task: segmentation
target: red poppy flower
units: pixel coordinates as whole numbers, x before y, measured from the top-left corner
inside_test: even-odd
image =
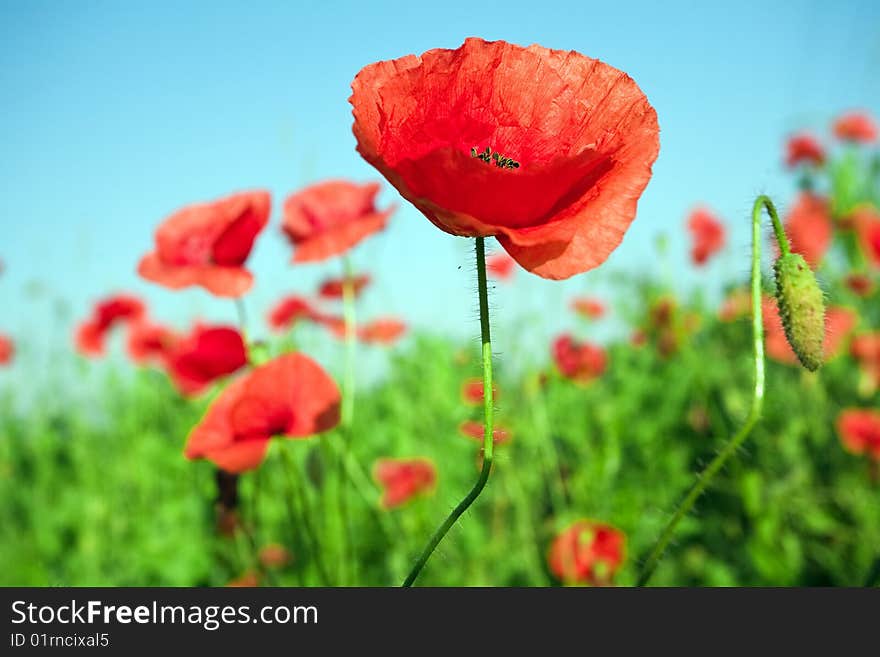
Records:
[[[370,235],[385,228],[389,217],[396,210],[393,206],[381,211],[375,207],[375,198],[381,188],[377,182],[360,185],[347,181],[335,180],[315,184],[288,197],[284,205],[283,230],[295,247],[293,262],[311,262],[323,260],[345,252]]]
[[[169,328],[142,320],[130,325],[127,340],[127,350],[131,359],[136,363],[157,362],[164,363],[173,351],[178,339],[177,334]]]
[[[600,300],[593,298],[580,297],[575,299],[571,302],[571,306],[574,311],[583,317],[593,320],[599,319],[604,316],[606,309],[605,304]]]
[[[260,586],[260,575],[255,571],[251,570],[247,570],[239,576],[229,581],[225,587],[242,588],[254,588]]]
[[[467,380],[462,384],[461,395],[464,402],[471,405],[482,405],[484,400],[483,380],[480,378],[472,378]],[[494,382],[492,386],[493,396],[493,401],[498,401],[498,391],[497,386]]]
[[[642,330],[636,329],[638,330],[634,330],[630,337],[629,341],[632,346],[637,348],[641,347],[645,345],[647,341],[647,337],[646,333]]]
[[[769,296],[764,296],[762,300],[763,325],[765,333],[765,342],[767,354],[770,358],[782,363],[794,365],[798,363],[797,357],[792,350],[786,338],[779,313],[776,298]],[[845,339],[855,326],[857,317],[853,311],[847,308],[831,306],[826,309],[825,320],[825,335],[823,343],[824,361],[830,360],[838,354]]]
[[[374,477],[384,490],[381,501],[382,506],[387,509],[398,507],[420,493],[431,490],[435,484],[437,476],[435,467],[431,461],[423,458],[407,459],[390,459],[384,458],[378,460],[374,467]]]
[[[878,133],[877,126],[873,120],[867,113],[859,112],[852,112],[843,115],[836,119],[833,125],[833,130],[834,134],[837,138],[845,141],[867,143],[875,141]]]
[[[604,349],[596,345],[585,342],[581,343],[576,341],[568,334],[563,334],[554,341],[552,351],[554,360],[562,375],[569,379],[581,383],[588,383],[601,375],[606,370],[607,358]]]
[[[475,440],[482,444],[484,437],[485,429],[483,424],[475,421],[465,421],[459,427],[459,432],[464,436]],[[493,443],[499,445],[508,442],[512,436],[509,430],[502,427],[498,426],[493,428]]]
[[[704,265],[712,255],[721,250],[725,243],[725,228],[712,212],[705,208],[697,208],[691,212],[688,219],[687,226],[692,238],[691,260],[697,265]]]
[[[497,280],[506,281],[512,279],[515,269],[516,261],[505,252],[497,252],[486,257],[486,266],[488,274]]]
[[[870,206],[863,206],[854,212],[851,223],[855,228],[862,249],[869,260],[876,267],[880,267],[880,213],[874,208]]]
[[[548,555],[548,562],[551,572],[560,580],[567,583],[585,583],[593,585],[609,585],[625,558],[625,535],[619,530],[609,525],[589,520],[579,520],[558,535],[551,545]]]
[[[344,295],[345,279],[337,278],[323,280],[320,286],[318,293],[320,297],[331,299],[342,299]],[[352,283],[354,295],[356,298],[370,282],[371,278],[369,275],[365,274],[353,278]]]
[[[353,128],[359,153],[438,228],[459,236],[496,236],[502,247],[524,268],[545,278],[563,279],[600,265],[619,244],[635,215],[637,202],[649,180],[659,149],[657,115],[635,82],[622,71],[578,53],[469,38],[456,50],[434,49],[421,55],[374,63],[359,71],[352,84]]]
[[[15,351],[15,347],[13,341],[7,336],[0,334],[0,365],[7,365],[11,363],[13,359]]]
[[[847,275],[844,280],[845,285],[856,295],[863,298],[871,296],[875,288],[874,282],[868,274],[854,272]]]
[[[857,361],[862,371],[875,388],[880,386],[880,332],[876,331],[855,336],[852,341],[850,347],[850,353]]]
[[[660,329],[671,327],[677,310],[677,302],[673,297],[665,296],[656,300],[652,305],[649,312],[650,323],[653,328]]]
[[[803,192],[789,212],[785,222],[785,230],[790,240],[792,252],[801,254],[814,270],[818,267],[825,255],[832,241],[832,223],[828,199],[808,192]]]
[[[319,314],[308,300],[303,297],[294,295],[290,295],[281,299],[269,312],[267,318],[268,323],[273,330],[278,332],[288,330],[298,321],[302,319],[316,320],[319,316]]]
[[[804,163],[816,166],[821,166],[825,160],[825,153],[823,147],[815,137],[808,133],[800,133],[790,137],[787,142],[786,147],[786,163],[788,167],[794,167],[800,164]]]
[[[189,335],[179,339],[170,351],[167,365],[170,376],[183,395],[193,395],[199,393],[216,380],[233,373],[246,365],[248,361],[247,349],[240,333],[234,328],[222,326],[207,326],[197,325]]]
[[[357,328],[357,336],[360,341],[369,344],[382,344],[389,345],[395,343],[405,334],[407,327],[405,323],[392,317],[376,319]]]
[[[173,214],[160,225],[155,234],[156,250],[143,257],[137,271],[144,278],[174,290],[196,285],[200,286],[217,296],[228,297],[239,297],[249,290],[253,283],[253,276],[244,266],[256,238],[268,222],[271,203],[270,194],[264,190],[236,194],[213,202],[190,205]]]
[[[259,550],[258,557],[259,562],[265,567],[270,568],[280,568],[285,566],[292,561],[292,555],[285,547],[277,543],[271,543],[263,547]]]
[[[841,440],[846,449],[855,454],[866,454],[877,460],[880,460],[880,413],[876,410],[851,408],[843,411],[839,416],[837,422],[837,430]]]
[[[299,353],[288,353],[269,361],[229,384],[211,404],[205,416],[190,434],[185,450],[188,459],[206,458],[227,472],[238,473],[256,468],[263,460],[270,440],[274,437],[303,438],[329,430],[339,423],[340,393],[333,379],[314,361]]]
[[[75,342],[77,350],[82,354],[88,356],[101,356],[104,352],[104,343],[107,335],[112,328],[119,324],[139,321],[145,313],[145,305],[138,299],[130,295],[120,294],[103,299],[95,304],[91,316],[77,327],[75,335]]]
[[[748,290],[740,288],[734,290],[726,297],[718,311],[718,316],[721,322],[731,322],[750,314],[751,310],[751,296]]]

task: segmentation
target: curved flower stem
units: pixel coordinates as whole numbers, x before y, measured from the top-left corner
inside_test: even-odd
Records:
[[[494,446],[493,425],[494,398],[492,388],[492,356],[488,304],[488,295],[486,274],[484,237],[476,237],[476,253],[481,331],[484,409],[483,463],[478,479],[467,495],[454,509],[432,536],[410,572],[407,576],[402,586],[411,587],[435,549],[458,519],[471,505],[481,493],[487,482],[492,467]]]
[[[643,586],[648,582],[671,540],[677,525],[692,509],[696,501],[708,487],[714,477],[745,441],[760,418],[763,405],[765,377],[762,310],[761,303],[761,210],[766,209],[771,219],[781,255],[785,255],[791,250],[774,205],[768,196],[762,195],[755,200],[752,213],[752,261],[751,284],[752,320],[754,370],[754,384],[751,408],[745,423],[698,476],[697,480],[668,522],[660,537],[647,558],[637,581],[637,586]]]
[[[240,296],[235,298],[235,303],[240,331],[243,338],[246,343],[247,323],[247,315],[245,305],[243,300]]]
[[[352,422],[354,409],[355,391],[355,367],[356,333],[355,286],[352,264],[348,256],[343,256],[344,271],[343,286],[343,308],[345,335],[345,354],[344,393],[342,411],[342,424],[347,427]]]

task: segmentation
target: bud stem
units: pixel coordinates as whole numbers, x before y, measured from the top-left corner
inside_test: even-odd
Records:
[[[673,514],[647,558],[637,581],[637,586],[644,586],[649,581],[671,540],[677,525],[690,511],[699,497],[705,492],[714,477],[745,441],[760,418],[763,405],[765,382],[763,326],[761,299],[761,235],[760,222],[762,209],[766,209],[772,221],[781,255],[787,255],[790,251],[790,246],[770,197],[763,195],[756,198],[752,213],[752,257],[751,286],[754,380],[752,403],[749,414],[743,426],[723,447],[705,469],[697,476],[697,480]]]

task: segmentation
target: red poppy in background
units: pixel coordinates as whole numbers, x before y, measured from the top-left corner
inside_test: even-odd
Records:
[[[456,50],[439,49],[368,65],[359,72],[352,83],[353,128],[359,153],[441,230],[459,236],[496,236],[502,247],[524,268],[544,278],[563,279],[600,265],[619,244],[636,213],[637,202],[649,180],[659,149],[657,115],[636,83],[622,71],[575,52],[552,50],[534,44],[526,48],[504,42],[469,38]]]
[[[200,286],[219,297],[239,297],[250,289],[253,283],[253,276],[244,266],[256,238],[268,222],[271,204],[270,194],[264,190],[236,194],[216,201],[187,206],[167,218],[158,228],[155,235],[156,250],[143,257],[137,271],[143,278],[174,290],[196,285]]]
[[[804,163],[815,166],[821,166],[825,160],[825,153],[824,149],[818,140],[812,135],[808,133],[799,133],[790,137],[786,144],[786,155],[785,160],[788,167],[794,167],[800,164]]]
[[[604,303],[598,299],[585,297],[580,297],[574,299],[571,303],[571,307],[576,313],[585,318],[592,320],[596,320],[601,318],[605,315],[606,307]]]
[[[484,400],[484,395],[483,380],[480,378],[471,378],[462,383],[461,394],[464,403],[472,405],[482,405]],[[492,391],[493,401],[498,401],[498,392],[497,385],[493,382]]]
[[[586,342],[581,343],[575,340],[568,334],[563,334],[554,341],[552,348],[552,355],[559,370],[564,377],[580,383],[588,383],[601,375],[606,370],[607,360],[605,350],[599,346]]]
[[[880,460],[880,411],[869,409],[861,409],[851,408],[843,411],[839,416],[837,422],[837,430],[844,447],[849,451],[855,454],[865,454],[876,460]]]
[[[826,198],[804,191],[798,198],[796,202],[789,212],[785,222],[785,231],[791,241],[791,250],[803,256],[810,266],[814,269],[818,267],[825,255],[832,241],[832,222],[829,203]]]
[[[850,353],[859,364],[860,368],[872,383],[875,388],[880,386],[880,331],[875,331],[869,333],[861,334],[854,337],[850,346]]]
[[[859,239],[860,246],[868,259],[875,267],[880,267],[880,213],[875,208],[866,205],[861,207],[854,212],[851,223],[854,226]]]
[[[267,316],[267,320],[270,327],[277,332],[288,330],[298,321],[302,319],[306,319],[316,321],[321,316],[306,298],[295,295],[290,295],[281,299],[269,312]]]
[[[475,440],[482,443],[484,439],[485,428],[483,424],[475,421],[465,421],[459,427],[459,432],[464,436]],[[493,443],[499,445],[508,442],[512,436],[511,432],[503,427],[497,426],[493,428]]]
[[[268,568],[280,568],[289,564],[293,559],[293,555],[283,545],[276,543],[270,543],[261,548],[258,553],[258,559],[261,565]]]
[[[344,298],[345,279],[339,278],[325,279],[320,285],[318,292],[318,296],[329,299],[340,299]],[[357,276],[352,279],[352,286],[355,297],[358,297],[363,290],[370,284],[372,278],[367,274]]]
[[[13,341],[7,336],[0,334],[0,365],[8,365],[12,362],[15,352],[15,347]]]
[[[833,128],[834,135],[839,139],[846,141],[861,143],[869,143],[875,141],[878,133],[876,124],[868,114],[863,112],[851,112],[841,116],[834,121]]]
[[[339,423],[340,393],[334,381],[317,363],[300,353],[288,353],[269,361],[229,384],[211,404],[202,420],[190,433],[184,454],[188,459],[206,458],[227,472],[237,473],[257,468],[263,459],[272,437],[303,438],[329,430]]]
[[[166,327],[143,320],[131,324],[128,331],[127,342],[127,350],[130,358],[136,363],[145,363],[150,362],[165,363],[172,352],[179,339],[177,333]]]
[[[874,282],[869,275],[862,273],[855,272],[847,275],[844,280],[844,284],[856,295],[863,298],[871,296],[874,292],[875,286]]]
[[[202,391],[216,380],[233,373],[246,365],[248,361],[247,349],[240,333],[234,328],[223,326],[207,326],[197,325],[188,336],[181,337],[173,346],[167,357],[167,365],[169,374],[181,393],[185,395],[193,395]]]
[[[260,586],[260,578],[259,573],[253,570],[247,570],[239,576],[229,581],[225,586],[235,588],[252,588]]]
[[[515,269],[516,261],[505,252],[497,252],[486,257],[486,268],[488,274],[497,280],[506,281],[512,279]]]
[[[725,322],[731,322],[750,314],[751,310],[751,296],[748,290],[743,288],[738,288],[729,293],[720,306],[718,313],[719,320]]]
[[[380,344],[389,345],[398,341],[406,332],[407,326],[404,322],[392,317],[376,319],[357,328],[357,336],[360,341],[369,344]],[[343,324],[343,335],[344,333],[344,322]]]
[[[609,525],[591,520],[578,520],[555,538],[549,550],[548,561],[551,572],[561,581],[572,584],[609,585],[625,558],[625,535],[619,530]]]
[[[431,461],[423,458],[407,459],[392,459],[384,458],[377,460],[374,466],[373,473],[376,480],[384,490],[381,500],[382,506],[387,509],[395,508],[400,506],[418,494],[431,490],[435,484],[437,476],[436,469]]]
[[[78,325],[75,334],[75,342],[77,350],[83,355],[90,356],[99,356],[104,353],[106,336],[115,325],[139,321],[145,314],[145,305],[136,297],[125,294],[119,294],[102,299],[94,305],[91,316]]]
[[[358,184],[341,180],[332,180],[312,185],[288,197],[284,205],[283,231],[295,247],[293,262],[309,262],[320,261],[345,252],[370,235],[385,228],[389,217],[396,210],[393,206],[381,211],[375,207],[375,198],[380,190],[379,183]]]
[[[722,249],[725,243],[725,227],[712,212],[705,208],[697,208],[691,212],[688,219],[687,226],[692,238],[691,258],[695,265],[704,265],[710,257]]]
[[[776,298],[765,295],[762,300],[763,325],[765,333],[765,342],[767,354],[770,358],[782,363],[795,365],[799,362],[787,340],[779,313]],[[831,306],[826,309],[825,320],[825,334],[823,344],[824,361],[832,360],[839,353],[847,336],[855,326],[857,318],[856,313],[848,308]]]

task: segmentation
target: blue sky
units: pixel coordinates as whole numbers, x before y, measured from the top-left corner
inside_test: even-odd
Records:
[[[756,192],[769,192],[786,205],[794,184],[780,167],[783,135],[806,126],[824,135],[829,119],[840,110],[859,106],[880,114],[880,2],[601,3],[506,0],[489,2],[0,2],[0,181],[0,256],[7,268],[0,281],[0,330],[45,345],[47,322],[54,336],[69,336],[69,320],[56,320],[58,300],[75,316],[86,314],[90,300],[115,290],[131,290],[147,297],[157,318],[181,324],[193,316],[233,321],[233,306],[197,290],[173,293],[140,281],[133,272],[139,256],[150,248],[154,227],[178,206],[257,186],[272,190],[275,202],[274,223],[259,240],[251,262],[259,282],[246,302],[256,317],[283,291],[308,291],[338,264],[293,267],[276,225],[284,195],[305,184],[329,177],[375,179],[378,175],[355,153],[348,96],[351,79],[364,64],[439,47],[456,47],[469,35],[582,52],[630,73],[656,108],[661,126],[661,153],[635,222],[624,242],[602,270],[561,283],[546,282],[520,271],[516,285],[495,291],[496,317],[562,312],[566,298],[579,291],[602,290],[607,271],[657,267],[652,255],[656,235],[670,236],[670,269],[683,289],[745,274],[748,268],[748,208]],[[371,271],[378,283],[365,299],[362,316],[394,311],[415,324],[464,335],[476,332],[470,242],[442,234],[410,207],[402,207],[387,232],[366,242],[353,253],[358,267]],[[732,233],[727,254],[697,273],[687,265],[683,218],[695,203],[707,203],[726,220]],[[389,189],[382,199],[398,200]]]

